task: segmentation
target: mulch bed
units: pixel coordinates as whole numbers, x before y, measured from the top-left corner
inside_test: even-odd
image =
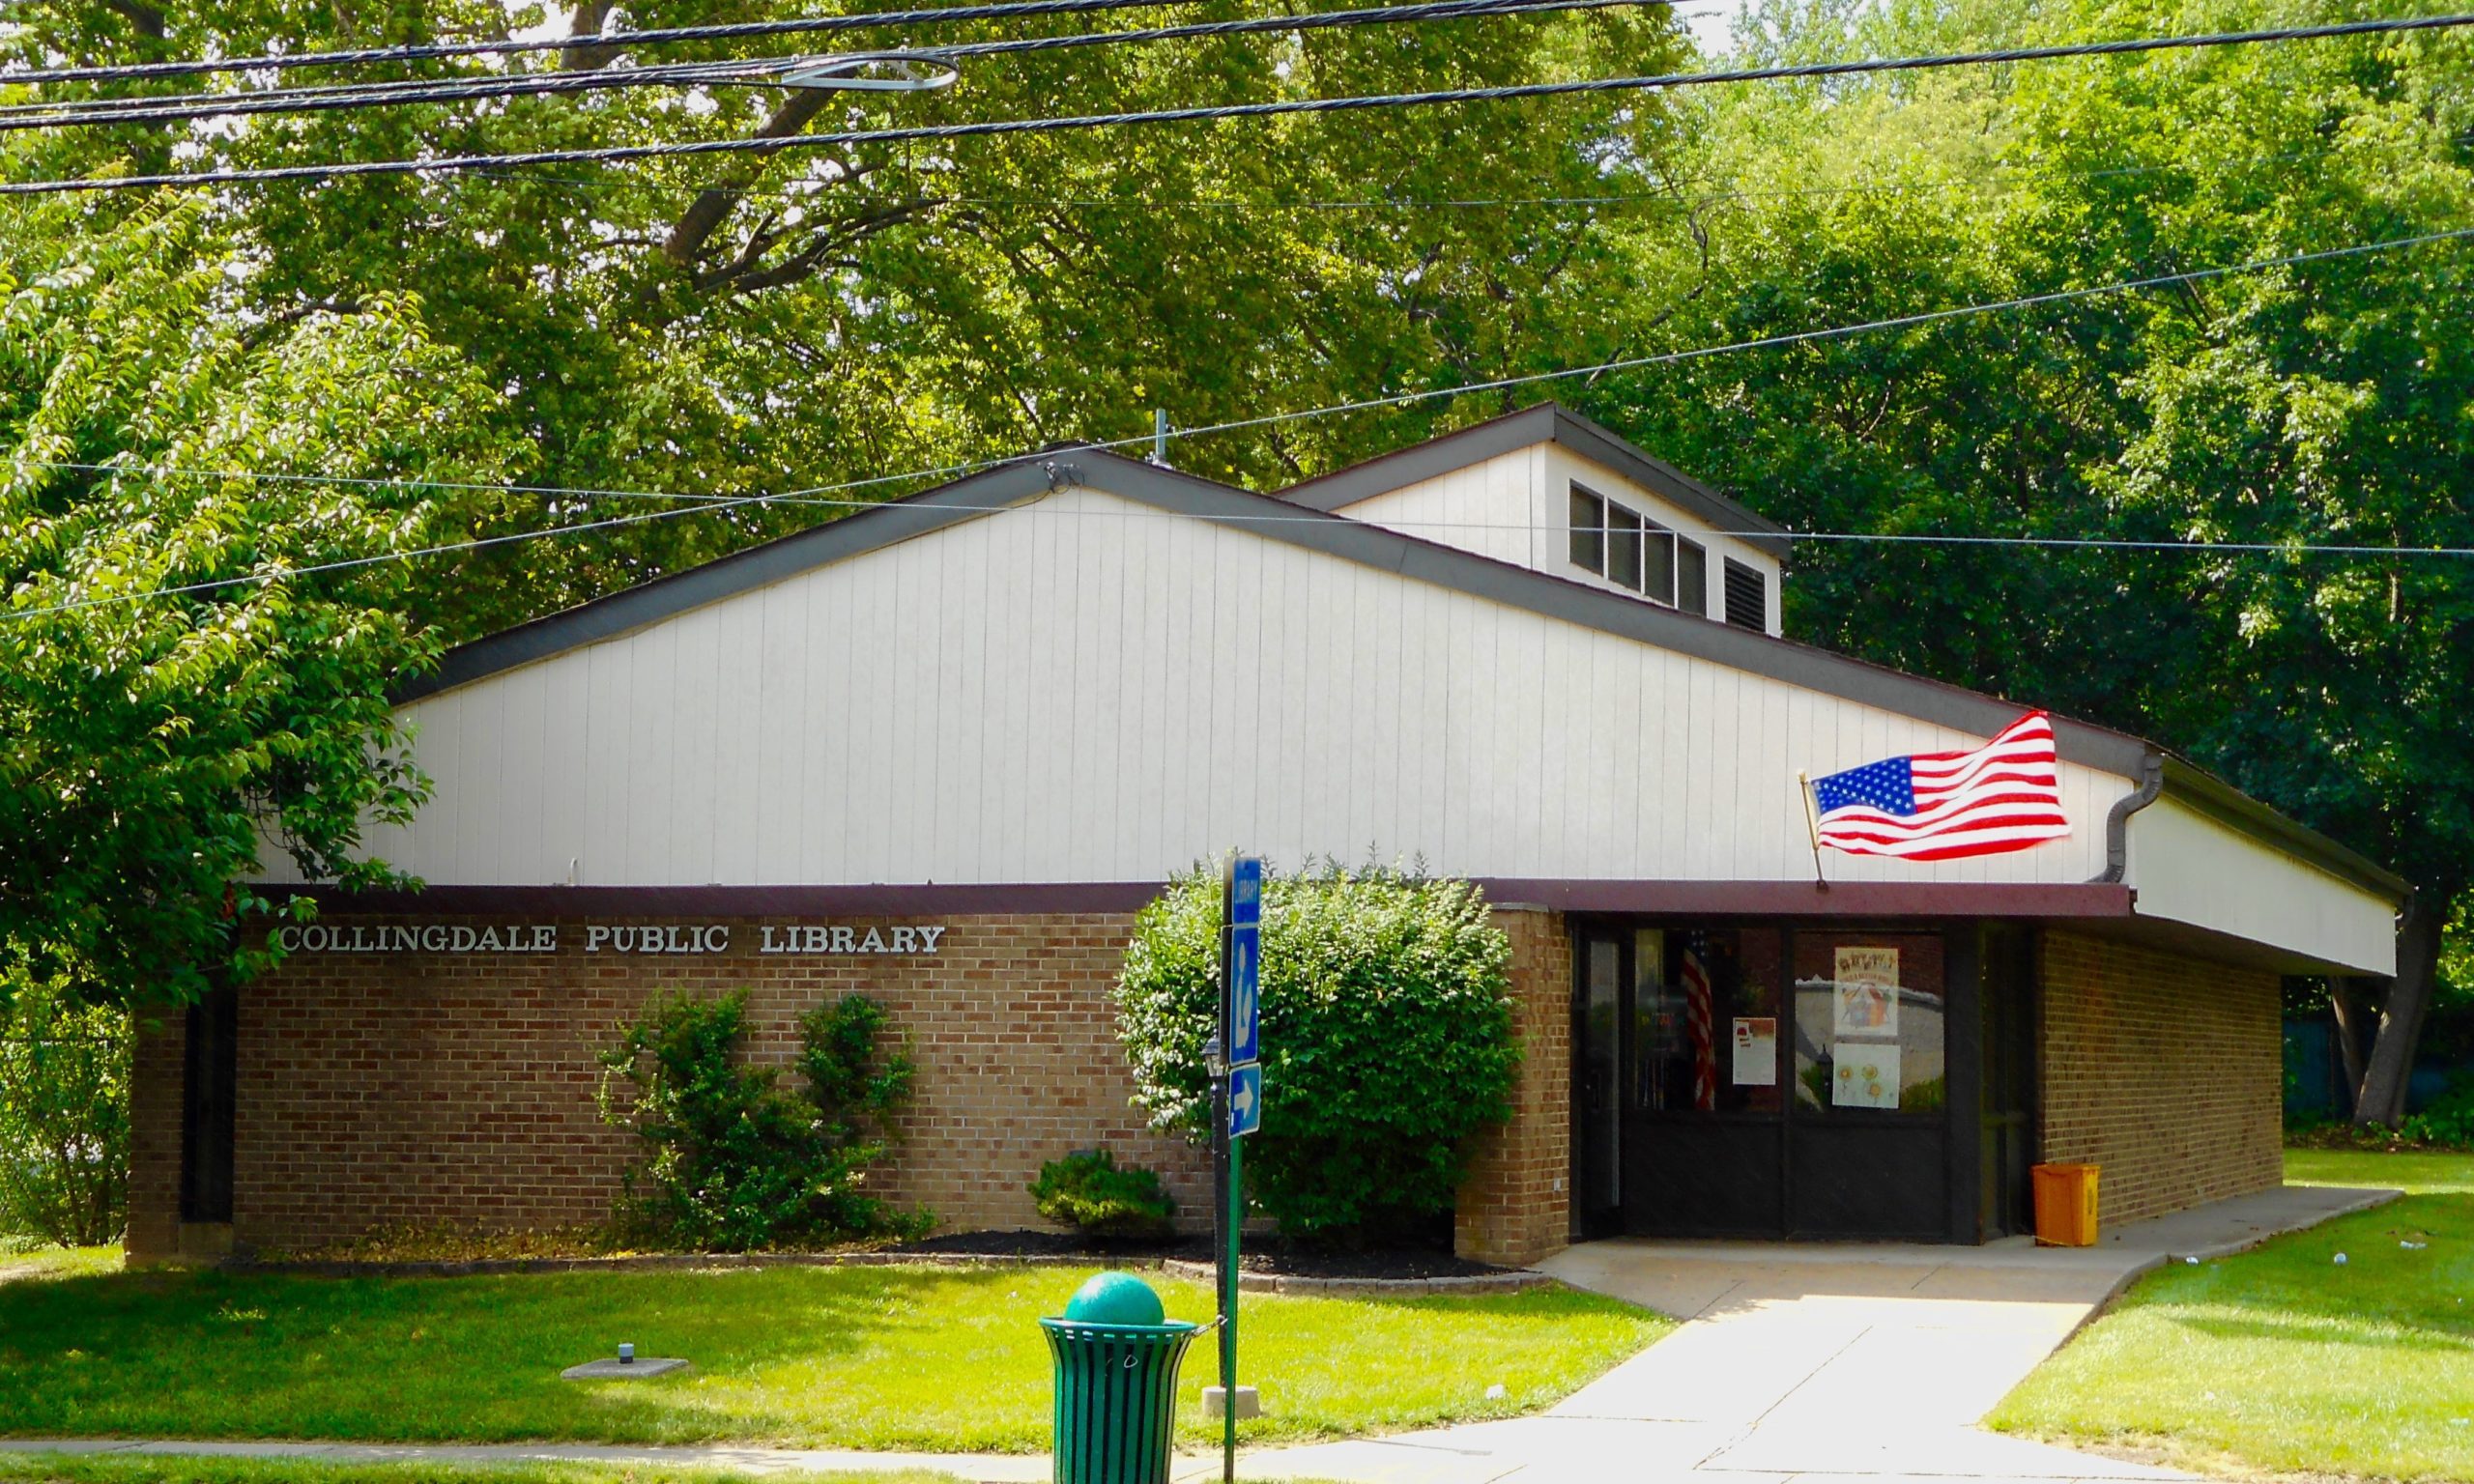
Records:
[[[1459,1258],[1448,1251],[1429,1248],[1396,1248],[1357,1251],[1303,1247],[1269,1237],[1249,1238],[1242,1248],[1242,1270],[1249,1274],[1358,1282],[1502,1276],[1514,1270]],[[1216,1256],[1210,1238],[1196,1236],[1162,1242],[1101,1241],[1077,1234],[1026,1229],[950,1233],[894,1246],[887,1251],[926,1256],[1079,1259],[1101,1263],[1119,1261],[1212,1264]]]

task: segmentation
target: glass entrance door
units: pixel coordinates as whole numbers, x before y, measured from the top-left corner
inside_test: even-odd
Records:
[[[2026,928],[1993,926],[1984,931],[1982,961],[1982,1087],[1980,1119],[1979,1236],[1986,1241],[2032,1231],[2029,1168],[2036,1153],[2035,1094],[2037,1082],[2036,1010],[2034,999],[2034,939]]]
[[[1620,1230],[1623,1199],[1622,1096],[1624,1060],[1623,1032],[1626,1022],[1623,941],[1615,934],[1584,930],[1577,935],[1573,1038],[1573,1217],[1577,1236],[1609,1236]]]

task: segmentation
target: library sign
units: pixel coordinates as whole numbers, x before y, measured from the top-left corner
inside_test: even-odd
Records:
[[[561,947],[559,923],[496,926],[396,924],[285,925],[273,931],[272,942],[285,953],[363,955],[382,954],[554,954]],[[935,953],[946,927],[906,925],[890,927],[821,924],[755,925],[752,950],[759,955],[923,955]],[[582,951],[589,954],[715,955],[731,952],[739,924],[650,926],[587,924],[582,928]]]

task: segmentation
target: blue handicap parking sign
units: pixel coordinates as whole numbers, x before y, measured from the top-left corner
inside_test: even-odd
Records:
[[[1228,1074],[1228,1093],[1229,1135],[1233,1138],[1251,1134],[1259,1129],[1261,1119],[1262,1075],[1259,1065],[1249,1064],[1230,1068]]]
[[[1227,1060],[1231,1066],[1256,1062],[1259,1058],[1259,928],[1248,925],[1234,928],[1230,934],[1228,975],[1229,982],[1228,1023],[1226,1030]]]

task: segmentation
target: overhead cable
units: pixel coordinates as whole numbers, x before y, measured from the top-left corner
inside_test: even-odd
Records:
[[[859,63],[897,64],[909,60],[949,66],[964,59],[1050,50],[1466,18],[1676,4],[1676,0],[1426,0],[1419,3],[1126,30],[814,56],[769,57],[633,67],[148,97],[75,100],[0,106],[0,129],[188,121],[251,115],[302,113],[652,87],[816,85],[806,78],[820,70]]]
[[[1802,79],[2458,29],[2474,24],[2474,14],[2458,14],[2360,20],[2323,25],[2008,48],[1992,51],[1862,59],[1738,70],[1200,106],[1176,109],[915,126],[901,128],[654,144],[169,173],[0,184],[0,195],[336,180],[371,176],[498,170],[541,165],[779,152],[852,145],[1024,134],[1133,126],[1317,114],[1608,93],[1667,90],[1725,83]]]
[[[2473,239],[2474,228],[2462,228],[1997,300],[1910,315],[1320,407],[1182,429],[1169,428],[1166,436],[1183,439],[1541,384],[1557,380],[1835,339],[2105,296]],[[654,498],[682,501],[666,510],[487,537],[339,561],[9,611],[0,617],[23,619],[108,605],[273,583],[395,560],[459,553],[725,509],[769,504],[874,507],[883,501],[832,499],[861,489],[929,479],[952,479],[995,469],[1070,458],[1076,448],[943,466],[769,495],[720,497],[655,492],[514,487],[516,491],[584,498]],[[2113,545],[2202,551],[2216,549],[2369,556],[2474,556],[2474,548],[2351,545],[2108,542],[2102,538],[1937,536],[1926,533],[1800,532],[1790,529],[1790,539],[1986,545]],[[413,491],[428,488],[507,491],[509,487],[225,471],[150,471],[141,466],[71,464],[19,459],[24,466],[128,473],[390,487]],[[1078,446],[1106,451],[1152,444],[1157,432]],[[1331,521],[1331,515],[1255,518]],[[1241,525],[1247,517],[1200,518]]]
[[[645,45],[842,32],[924,24],[942,24],[1169,6],[1179,0],[1010,0],[1004,3],[935,7],[776,20],[660,28],[552,38],[508,39],[463,43],[418,43],[316,52],[268,53],[239,57],[0,71],[0,85],[131,80],[323,67],[386,65],[489,55],[510,55],[549,51],[592,52]]]

